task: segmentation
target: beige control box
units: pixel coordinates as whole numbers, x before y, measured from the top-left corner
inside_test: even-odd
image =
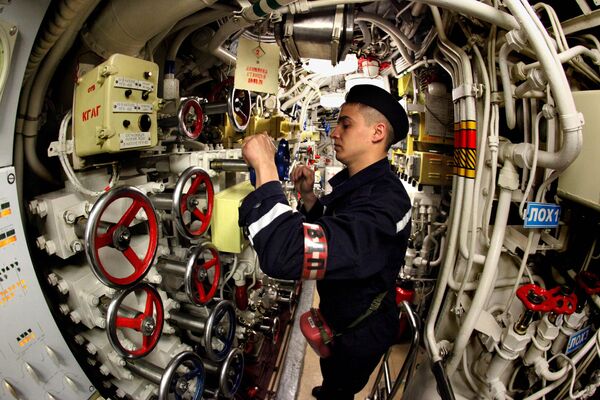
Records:
[[[157,117],[158,99],[156,94],[159,70],[157,64],[121,54],[114,54],[105,62],[92,69],[79,79],[75,90],[73,119],[75,152],[81,157],[105,153],[115,153],[132,150],[141,150],[153,147],[157,144]]]

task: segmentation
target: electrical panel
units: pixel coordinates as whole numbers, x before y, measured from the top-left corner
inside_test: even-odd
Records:
[[[96,390],[84,373],[66,343],[47,305],[33,267],[22,226],[17,193],[15,172],[13,167],[0,168],[0,318],[3,322],[3,327],[0,331],[0,398],[29,400],[46,399],[76,400],[87,399],[93,396]]]
[[[115,153],[131,150],[141,150],[154,147],[157,143],[157,118],[158,100],[156,91],[158,82],[158,65],[151,62],[115,53],[105,62],[88,72],[78,80],[75,92],[73,120],[75,151],[78,156],[82,157],[105,153]]]

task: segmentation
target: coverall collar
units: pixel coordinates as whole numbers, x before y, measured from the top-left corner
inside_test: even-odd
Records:
[[[390,171],[389,160],[385,157],[360,171],[351,177],[349,177],[348,169],[346,168],[338,173],[328,181],[333,189],[331,193],[323,197],[322,200],[323,205],[327,205],[339,198],[370,182]]]

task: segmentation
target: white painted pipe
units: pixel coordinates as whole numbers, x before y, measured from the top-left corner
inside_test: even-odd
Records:
[[[588,49],[586,46],[579,45],[569,49],[558,54],[558,57],[561,63],[565,63],[580,55],[584,55],[590,58],[596,65],[600,64],[600,51]],[[524,65],[523,70],[526,72],[532,69],[538,68],[542,65],[539,61]]]
[[[500,27],[507,30],[518,29],[519,25],[513,16],[505,12],[499,10],[482,2],[475,0],[413,0],[414,3],[422,3],[447,9],[473,17]]]
[[[582,115],[577,112],[567,79],[555,49],[546,45],[543,33],[537,28],[536,24],[523,5],[517,0],[506,0],[505,3],[528,36],[530,44],[537,56],[542,66],[555,99],[559,115],[559,119],[563,133],[563,145],[557,153],[551,153],[544,151],[540,151],[538,157],[538,164],[542,167],[564,170],[573,162],[581,150],[583,119]],[[533,158],[533,150],[531,145],[524,144],[527,150],[527,161],[531,162]]]
[[[489,293],[494,286],[498,263],[500,257],[506,229],[511,200],[513,190],[518,188],[518,177],[516,169],[510,161],[505,162],[501,173],[513,179],[514,186],[502,187],[499,196],[496,217],[489,250],[483,270],[480,279],[480,284],[476,291],[469,309],[465,317],[460,326],[454,345],[452,355],[447,365],[446,370],[449,376],[452,376],[459,364],[464,351],[469,341],[475,325],[480,313],[483,309]]]
[[[508,44],[504,43],[499,52],[499,66],[503,89],[505,111],[506,117],[506,122],[509,129],[514,130],[516,123],[515,101],[513,95],[514,87],[511,81],[510,76],[507,59],[508,55],[512,51]]]
[[[416,45],[409,39],[393,24],[381,17],[372,14],[362,13],[363,12],[356,14],[355,21],[358,22],[363,22],[361,21],[369,22],[373,24],[389,34],[404,59],[409,63],[413,63],[413,57],[408,52],[407,48],[415,51],[421,48]]]

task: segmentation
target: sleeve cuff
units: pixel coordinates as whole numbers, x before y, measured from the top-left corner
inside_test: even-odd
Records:
[[[321,203],[320,199],[317,199],[317,201],[313,206],[310,211],[307,211],[303,204],[299,207],[298,211],[305,216],[307,222],[311,223],[315,221],[323,215],[324,208],[322,203]]]
[[[280,181],[271,181],[262,185],[257,189],[246,196],[243,201],[239,209],[239,225],[244,226],[248,225],[247,220],[251,211],[261,206],[263,201],[275,197],[280,197],[281,202],[287,204],[287,201],[283,192]]]

